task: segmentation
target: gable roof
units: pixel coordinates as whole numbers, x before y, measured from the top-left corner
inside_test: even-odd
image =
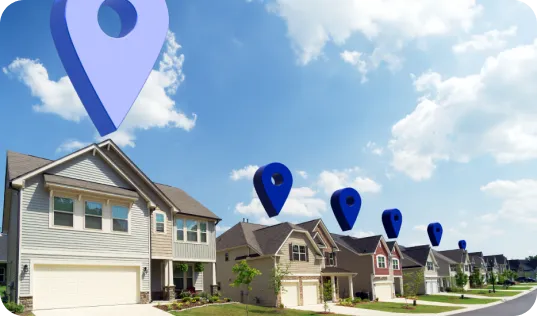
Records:
[[[497,264],[508,264],[507,258],[502,254],[498,255],[494,255],[484,256],[484,259],[488,262],[493,261],[493,259],[495,259]]]
[[[420,245],[418,246],[408,247],[400,246],[401,250],[405,256],[405,258],[411,257],[410,258],[421,266],[425,266],[427,262],[427,260],[432,249],[430,245]]]
[[[288,238],[292,232],[303,232],[314,246],[314,250],[319,254],[323,254],[317,246],[309,232],[301,227],[288,222],[280,223],[275,225],[269,226],[251,223],[240,222],[219,236],[216,241],[217,251],[221,251],[227,249],[244,246],[248,246],[261,255],[276,255],[284,243]]]
[[[437,260],[438,262],[438,260],[442,261],[451,265],[452,264],[456,264],[457,262],[445,256],[438,251],[437,251],[433,249],[433,254]]]
[[[335,251],[339,251],[339,250],[336,243],[323,221],[319,218],[320,219],[316,219],[301,223],[297,225],[306,230],[313,236],[315,236],[314,231],[320,224],[324,232],[328,239],[329,239],[328,242],[330,242]]]
[[[402,266],[402,268],[411,268],[424,267],[424,265],[416,261],[407,255],[401,260]]]
[[[465,250],[459,249],[455,249],[453,250],[439,251],[439,253],[458,263],[464,263],[467,253]]]
[[[358,254],[374,254],[380,241],[381,242],[382,240],[387,249],[388,248],[386,244],[381,235],[372,236],[363,238],[359,238],[343,235],[335,234],[331,234],[332,237],[337,243]]]
[[[163,196],[166,201],[180,211],[180,213],[214,219],[220,221],[221,219],[197,201],[180,189],[165,185],[158,185],[151,181],[115,144],[112,140],[107,140],[99,144],[92,144],[68,155],[56,160],[51,160],[39,157],[8,151],[6,163],[7,167],[6,175],[9,181],[21,185],[25,178],[41,173],[57,165],[59,165],[91,150],[98,153],[121,174],[122,172],[100,148],[109,145],[117,150],[122,158],[128,161],[138,172],[141,177],[148,182],[158,195]],[[147,200],[149,199],[142,191],[142,197]],[[161,191],[164,186],[166,193]],[[135,184],[131,184],[140,191]],[[122,176],[128,179],[126,175],[122,174]]]
[[[467,254],[469,255],[470,262],[475,266],[480,268],[483,267],[483,260],[484,260],[482,252],[473,252],[475,253],[471,253]]]
[[[394,248],[396,249],[400,257],[402,257],[404,256],[397,241],[387,241],[386,243],[388,247],[390,252],[393,252]]]

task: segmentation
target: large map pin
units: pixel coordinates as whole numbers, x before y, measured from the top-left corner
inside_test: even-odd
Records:
[[[253,181],[256,192],[267,214],[270,218],[278,215],[282,209],[291,191],[293,180],[291,171],[283,164],[275,162],[259,168],[254,175]]]
[[[467,244],[465,240],[460,240],[458,243],[459,249],[463,250],[467,250],[466,249]]]
[[[336,191],[333,193],[330,200],[332,209],[342,231],[347,231],[352,229],[355,223],[360,210],[362,201],[360,195],[355,189],[351,188],[345,188]]]
[[[389,239],[394,239],[398,237],[402,223],[402,216],[401,212],[397,209],[388,209],[383,212],[382,217],[382,221],[387,235]]]
[[[78,95],[100,135],[104,136],[117,130],[137,98],[151,72],[163,46],[169,26],[168,8],[165,0],[55,0],[52,8],[50,22],[52,36],[61,61]],[[101,6],[108,6],[117,13],[121,21],[121,31],[117,37],[111,37],[104,33],[98,22],[98,14]]]
[[[439,246],[442,237],[443,231],[443,229],[440,223],[432,223],[428,225],[427,231],[432,245],[436,247],[437,246]]]

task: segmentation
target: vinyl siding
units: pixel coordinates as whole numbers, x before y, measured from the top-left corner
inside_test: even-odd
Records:
[[[285,267],[289,263],[289,272],[293,274],[320,274],[321,268],[324,260],[314,258],[316,257],[316,253],[312,245],[305,233],[293,232],[287,240],[282,246],[279,253],[280,256],[277,262]],[[290,261],[290,244],[302,245],[306,245],[308,250],[308,255],[309,261]]]
[[[181,242],[174,241],[176,240],[176,232],[175,219],[172,227],[173,231],[172,235],[174,239],[173,246],[173,256],[174,260],[187,260],[191,261],[202,260],[216,260],[216,237],[215,226],[214,222],[208,222],[207,229],[207,236],[208,244]]]
[[[428,277],[437,277],[438,275],[438,268],[437,266],[433,264],[434,271],[429,271],[425,265],[425,276]],[[427,260],[429,263],[429,261],[434,263],[432,250],[428,256]]]
[[[333,251],[332,244],[329,240],[325,232],[324,233],[324,229],[321,228],[321,224],[319,224],[315,229],[313,235],[315,235],[315,233],[319,233],[319,235],[324,243],[327,247],[328,248],[322,249],[326,252],[331,252]]]
[[[8,247],[7,268],[7,272],[6,283],[9,287],[10,282],[14,282],[15,290],[18,286],[17,272],[18,268],[18,240],[19,232],[18,228],[19,216],[19,191],[11,190],[12,197],[11,198],[10,212],[8,232]]]
[[[372,292],[372,285],[371,280],[373,272],[373,259],[371,255],[358,255],[352,252],[343,246],[339,246],[340,251],[337,255],[338,261],[338,267],[339,267],[352,272],[359,273],[353,277],[353,288],[354,292]],[[339,285],[341,294],[342,292],[349,293],[348,282],[341,282]]]
[[[390,266],[389,253],[389,249],[388,249],[384,247],[382,242],[379,242],[376,249],[374,257],[375,273],[375,275],[381,275],[383,276],[390,275],[390,271],[389,264]],[[379,268],[378,265],[378,256],[384,256],[386,268]]]
[[[204,272],[194,272],[194,286],[197,292],[198,291],[204,291]]]
[[[151,217],[151,244],[152,256],[158,258],[158,257],[167,258],[172,258],[172,240],[173,234],[172,221],[170,215],[170,211],[166,211],[158,209],[153,211]],[[155,218],[158,211],[166,213],[166,226],[165,233],[156,232],[155,225],[156,225]]]

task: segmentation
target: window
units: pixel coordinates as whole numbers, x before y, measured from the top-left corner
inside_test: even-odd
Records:
[[[73,227],[73,223],[74,203],[73,199],[60,197],[54,197],[53,206],[54,217],[53,221],[55,226]]]
[[[184,279],[185,274],[184,272],[179,270],[177,266],[175,266],[174,269],[174,284],[177,291],[184,290],[186,289],[185,284],[184,285],[185,277]]]
[[[469,269],[468,265],[465,265],[464,268],[467,273],[469,270]]]
[[[293,245],[292,248],[292,252],[293,252],[292,256],[294,261],[305,261],[307,260],[306,253],[306,246]]]
[[[378,268],[386,268],[386,258],[383,256],[377,256],[377,264]]]
[[[5,283],[5,269],[4,267],[0,267],[0,283],[3,283],[1,284]]]
[[[118,232],[128,232],[128,226],[129,228],[128,222],[128,218],[129,210],[127,207],[121,206],[112,206],[112,230]]]
[[[194,283],[193,278],[194,277],[193,266],[191,265],[190,264],[186,273],[186,282],[187,280],[186,288],[189,289],[194,287]]]
[[[93,202],[87,201],[85,203],[85,228],[90,229],[102,230],[102,204],[97,202]]]
[[[454,265],[450,265],[450,271],[455,272],[456,272],[456,266]]]
[[[165,233],[165,215],[161,213],[154,213],[156,214],[155,218],[156,224],[155,229],[156,227],[156,232],[163,233]]]
[[[329,256],[329,264],[330,266],[334,266],[335,265],[334,254],[335,253],[330,253]]]
[[[192,242],[197,242],[198,240],[198,222],[194,220],[188,220],[186,221],[187,235],[187,241]]]
[[[225,261],[229,261],[229,254],[227,253],[225,253]]]
[[[200,225],[200,240],[202,243],[206,243],[207,241],[207,223],[205,222],[201,222]]]
[[[393,270],[399,270],[399,261],[398,259],[394,259],[393,258],[392,263]]]
[[[176,235],[177,235],[176,239],[179,241],[184,241],[184,221],[181,219],[176,219]]]
[[[427,270],[430,271],[434,271],[434,267],[433,262],[429,261],[427,263]]]

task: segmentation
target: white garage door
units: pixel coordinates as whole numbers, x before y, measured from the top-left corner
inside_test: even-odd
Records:
[[[298,306],[298,293],[299,295],[298,287],[298,283],[283,283],[282,286],[282,293],[281,297],[282,303],[285,307],[291,307]]]
[[[139,302],[139,267],[97,266],[52,265],[35,265],[32,277],[33,287],[34,309],[46,309],[89,306],[94,306],[124,304],[134,304]]]
[[[315,282],[303,282],[303,306],[319,304],[318,303],[318,283],[317,281]]]
[[[392,290],[393,284],[389,283],[376,283],[374,284],[375,288],[375,298],[378,298],[380,301],[392,299]]]
[[[436,280],[426,280],[426,294],[434,294],[438,293],[438,281]]]

